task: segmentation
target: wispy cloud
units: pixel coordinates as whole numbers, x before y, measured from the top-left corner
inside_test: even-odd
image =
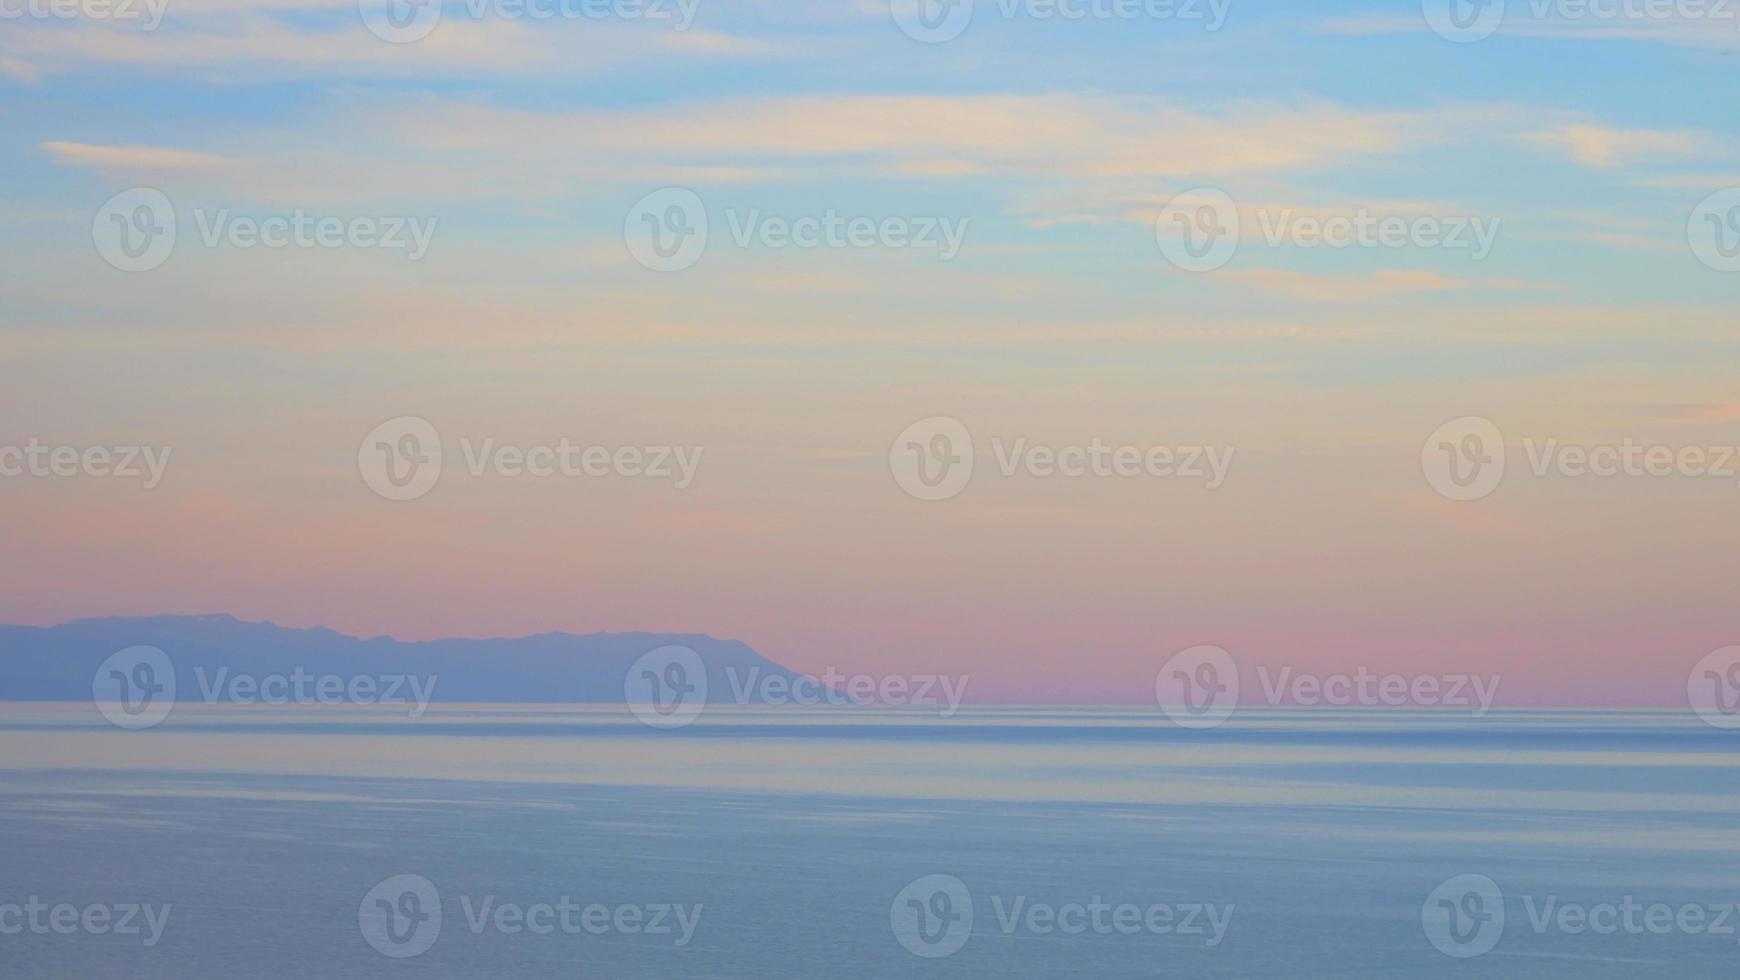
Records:
[[[1299,299],[1317,302],[1357,302],[1388,299],[1406,295],[1483,290],[1533,290],[1555,288],[1551,285],[1504,278],[1474,279],[1448,276],[1429,270],[1381,270],[1368,275],[1323,275],[1292,270],[1268,268],[1225,270],[1215,274],[1219,278],[1241,285],[1279,292]]]
[[[1686,190],[1707,193],[1732,187],[1740,187],[1740,171],[1723,173],[1691,174],[1690,173],[1662,175],[1645,178],[1636,182],[1637,186],[1671,190]]]
[[[121,146],[101,146],[65,141],[47,141],[41,147],[50,153],[57,162],[84,167],[106,175],[126,177],[139,177],[169,171],[205,170],[232,164],[231,160],[219,155],[167,148],[131,145]]]
[[[1064,182],[1082,192],[1117,181],[1204,180],[1241,175],[1295,175],[1374,164],[1377,159],[1434,143],[1475,124],[1482,114],[1473,108],[1419,112],[1365,111],[1329,103],[1236,105],[1213,113],[1185,111],[1162,100],[1057,94],[942,96],[850,95],[689,103],[619,112],[546,112],[426,97],[342,108],[345,129],[376,136],[335,146],[324,135],[334,122],[230,136],[229,146],[162,149],[229,161],[200,175],[206,188],[268,200],[326,199],[377,194],[453,199],[558,194],[578,181],[708,183],[824,177],[913,178],[950,182],[994,171],[1002,184],[1029,178]],[[86,141],[82,150],[56,152],[60,161],[118,175],[155,171],[159,162]]]
[[[1496,33],[1502,36],[1564,40],[1568,41],[1643,42],[1702,47],[1740,47],[1740,22],[1731,6],[1714,3],[1701,5],[1707,15],[1693,16],[1690,5],[1676,10],[1670,5],[1667,16],[1650,16],[1638,4],[1634,13],[1623,5],[1582,5],[1588,16],[1548,16],[1547,6],[1533,3],[1512,3]],[[1322,21],[1319,29],[1327,33],[1357,36],[1376,36],[1396,34],[1431,33],[1432,29],[1418,12],[1407,14],[1375,12],[1330,17]],[[1603,8],[1613,12],[1608,16],[1598,15]]]
[[[1596,124],[1582,123],[1566,125],[1526,134],[1522,138],[1528,143],[1568,157],[1584,166],[1605,169],[1646,160],[1685,157],[1712,149],[1717,141],[1710,134],[1691,131],[1674,131],[1612,128]]]
[[[339,78],[419,77],[436,70],[464,75],[514,76],[594,74],[632,63],[682,56],[729,58],[790,56],[793,52],[776,41],[702,30],[674,31],[667,26],[633,21],[584,22],[572,30],[516,19],[448,17],[428,36],[414,43],[391,44],[369,33],[354,4],[329,4],[326,0],[278,1],[257,7],[225,1],[189,10],[176,6],[176,16],[160,30],[146,32],[126,22],[90,21],[69,29],[25,25],[0,36],[0,68],[22,78],[103,68],[122,68],[154,74],[262,81],[302,77]],[[312,17],[289,19],[276,15],[286,11],[314,11]]]
[[[1639,412],[1647,417],[1682,423],[1709,423],[1730,422],[1740,420],[1740,402],[1727,402],[1697,403],[1651,406]]]
[[[1683,220],[1667,220],[1658,216],[1634,217],[1588,210],[1582,211],[1556,212],[1539,216],[1539,229],[1517,231],[1515,238],[1529,240],[1581,242],[1630,251],[1643,251],[1664,254],[1684,254],[1687,247]]]

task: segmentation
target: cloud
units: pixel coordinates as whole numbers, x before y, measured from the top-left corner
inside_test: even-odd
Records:
[[[1537,240],[1582,242],[1631,251],[1683,254],[1686,249],[1684,223],[1680,220],[1664,220],[1658,217],[1633,217],[1600,211],[1574,210],[1547,213],[1538,217],[1549,224],[1575,226],[1568,229],[1545,231],[1519,231],[1515,237]]]
[[[1584,123],[1567,125],[1522,135],[1525,142],[1566,156],[1588,167],[1605,169],[1646,159],[1689,156],[1704,151],[1715,143],[1708,134],[1690,131],[1625,130]]]
[[[0,73],[25,83],[34,83],[40,80],[40,72],[36,67],[28,62],[14,58],[0,56]]]
[[[1740,402],[1726,402],[1674,404],[1648,407],[1639,413],[1645,416],[1680,423],[1705,423],[1740,421]]]
[[[738,35],[700,30],[688,30],[658,35],[656,43],[661,47],[682,53],[737,55],[741,56],[760,55],[775,55],[788,53],[784,47],[769,41]]]
[[[1318,302],[1355,302],[1386,299],[1406,295],[1482,290],[1525,290],[1554,288],[1548,285],[1504,278],[1472,279],[1448,276],[1428,270],[1380,270],[1370,275],[1346,276],[1319,275],[1292,270],[1266,268],[1223,270],[1215,274],[1217,278],[1239,284],[1283,293],[1300,299]]]
[[[1685,252],[1686,246],[1683,240],[1677,241],[1666,238],[1654,238],[1633,233],[1610,231],[1589,231],[1562,237],[1570,240],[1583,241],[1626,250],[1679,254]]]
[[[1594,16],[1600,8],[1592,4],[1583,7],[1593,15],[1577,17],[1518,17],[1513,9],[1504,19],[1497,33],[1502,36],[1581,41],[1632,41],[1703,47],[1740,46],[1740,22],[1732,12],[1707,16],[1688,16],[1675,10],[1672,16],[1643,16],[1641,3],[1632,7],[1640,12],[1633,16],[1624,5],[1610,5],[1611,16]],[[1419,14],[1371,13],[1332,17],[1321,22],[1319,29],[1326,33],[1357,36],[1429,33],[1433,30]],[[1714,12],[1724,9],[1724,5],[1711,2],[1703,7]]]
[[[120,146],[101,146],[65,141],[48,141],[40,145],[60,163],[84,167],[108,176],[137,177],[163,172],[210,169],[232,163],[226,157],[193,151],[132,145]]]
[[[1740,172],[1722,174],[1676,174],[1655,176],[1638,181],[1638,186],[1660,189],[1677,190],[1687,190],[1709,193],[1733,187],[1740,187]]]
[[[1250,230],[1261,229],[1266,223],[1304,219],[1323,221],[1331,219],[1417,218],[1461,218],[1490,220],[1496,216],[1481,215],[1467,206],[1436,200],[1330,198],[1291,187],[1263,187],[1261,196],[1241,192],[1233,196],[1243,228]],[[1152,227],[1176,194],[1156,191],[1128,192],[1098,184],[1060,193],[1054,189],[1037,196],[1023,197],[1015,207],[1029,227],[1042,228],[1064,225],[1097,225],[1124,221]]]
[[[77,30],[19,31],[5,37],[7,54],[45,74],[107,65],[157,73],[229,73],[254,79],[311,74],[346,77],[413,74],[434,68],[457,69],[525,70],[551,64],[558,55],[553,41],[517,23],[485,22],[452,25],[415,44],[391,45],[371,35],[358,20],[342,29],[318,30],[287,24],[268,17],[245,16],[193,21],[191,26],[177,20],[175,28],[146,33],[105,22],[81,24]]]
[[[1376,158],[1441,140],[1482,116],[1475,110],[1413,113],[1361,111],[1327,103],[1242,105],[1211,113],[1186,112],[1160,100],[1065,95],[927,96],[844,96],[742,99],[621,111],[545,112],[425,97],[367,104],[346,103],[341,116],[287,129],[232,135],[221,153],[197,147],[158,151],[212,157],[197,190],[271,202],[358,200],[483,200],[516,197],[561,197],[584,185],[660,182],[705,185],[805,178],[914,177],[946,182],[994,172],[1005,180],[1037,178],[1084,190],[1117,182],[1208,180],[1245,174],[1295,174],[1369,165]],[[120,176],[155,172],[165,158],[138,158],[136,149],[56,142],[86,149],[56,153],[59,161]],[[325,132],[371,133],[335,147]]]
[[[1475,110],[1430,112],[1363,111],[1323,102],[1300,105],[1244,104],[1211,113],[1191,113],[1159,99],[1050,94],[946,96],[847,95],[729,100],[615,114],[585,113],[553,114],[461,104],[401,116],[394,129],[404,138],[431,150],[511,145],[562,157],[637,154],[657,159],[734,160],[749,157],[796,162],[838,159],[860,173],[967,177],[987,173],[1090,177],[1210,176],[1254,172],[1299,171],[1351,165],[1441,139],[1456,116],[1476,117]]]
[[[1598,41],[1637,41],[1701,47],[1728,47],[1740,45],[1740,22],[1731,12],[1725,16],[1691,17],[1658,17],[1630,16],[1549,20],[1542,19],[1526,20],[1513,25],[1507,23],[1500,32],[1520,36],[1554,39]],[[1709,9],[1718,9],[1725,5],[1710,2]]]
[[[449,15],[426,37],[414,43],[391,44],[369,33],[354,4],[323,0],[270,0],[258,6],[236,0],[203,0],[191,10],[178,5],[162,29],[144,32],[125,22],[87,21],[70,30],[12,29],[0,37],[0,71],[29,80],[37,75],[112,67],[163,74],[194,74],[209,79],[422,77],[435,70],[473,75],[508,75],[597,73],[634,62],[682,56],[741,58],[786,54],[779,44],[711,31],[677,31],[662,23],[622,20],[550,25],[529,20]]]

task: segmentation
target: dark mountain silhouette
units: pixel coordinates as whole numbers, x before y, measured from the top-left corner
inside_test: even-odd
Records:
[[[287,675],[296,670],[315,675],[417,675],[438,677],[437,702],[623,703],[625,676],[638,657],[667,644],[687,647],[699,654],[715,698],[750,679],[799,676],[742,644],[698,634],[608,633],[586,634],[552,633],[505,639],[447,639],[407,643],[384,637],[361,639],[323,628],[296,629],[239,620],[227,615],[84,619],[50,627],[0,626],[0,700],[89,700],[96,669],[115,652],[137,645],[157,647],[169,655],[183,696],[197,689],[198,670],[209,678],[227,667],[229,675]]]

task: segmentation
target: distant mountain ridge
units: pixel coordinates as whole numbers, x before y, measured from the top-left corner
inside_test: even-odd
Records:
[[[324,628],[295,629],[219,615],[81,619],[50,627],[0,626],[0,700],[90,700],[95,672],[114,653],[133,646],[158,647],[169,657],[184,696],[227,669],[226,677],[288,675],[294,671],[338,677],[412,675],[438,678],[434,702],[567,703],[624,703],[627,673],[644,654],[669,645],[693,649],[706,669],[708,688],[717,693],[742,687],[744,677],[797,679],[798,675],[737,641],[715,639],[703,634],[619,633],[574,634],[559,632],[500,639],[459,638],[406,642],[386,637],[362,639]]]

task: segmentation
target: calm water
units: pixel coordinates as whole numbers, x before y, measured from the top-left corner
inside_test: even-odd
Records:
[[[1180,731],[1150,712],[998,709],[953,718],[840,709],[712,711],[682,730],[651,731],[621,712],[567,708],[438,708],[418,719],[361,709],[179,707],[165,725],[136,733],[109,727],[89,705],[0,705],[0,977],[597,977],[601,978],[1026,977],[1732,977],[1739,973],[1740,735],[1667,713],[1502,712],[1480,719],[1425,713],[1247,712],[1213,731]],[[136,934],[109,927],[133,905]],[[152,945],[145,908],[164,916]]]

